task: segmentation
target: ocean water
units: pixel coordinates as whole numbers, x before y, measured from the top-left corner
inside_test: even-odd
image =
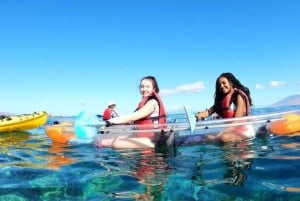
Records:
[[[0,134],[0,200],[70,200],[74,201],[81,200],[118,200],[122,201],[133,200],[163,200],[167,201],[222,200],[230,201],[235,200],[263,200],[281,201],[286,200],[300,200],[300,137],[295,137],[269,135],[240,143],[229,143],[224,145],[204,143],[188,146],[153,149],[124,149],[120,150],[108,148],[98,148],[90,144],[65,145],[52,143],[46,135],[43,127],[26,132],[6,133]],[[292,106],[277,108],[259,108],[252,110],[253,114],[263,114],[273,112],[279,112],[292,109],[300,109],[300,106]],[[184,114],[177,114],[168,116],[169,123],[178,119],[185,122]],[[68,120],[74,119],[53,117],[48,122]]]

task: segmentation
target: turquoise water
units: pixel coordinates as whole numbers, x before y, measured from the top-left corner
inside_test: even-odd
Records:
[[[174,201],[211,200],[300,200],[300,137],[288,137],[270,136],[240,143],[222,145],[206,144],[191,146],[156,149],[130,150],[116,150],[108,148],[97,148],[91,145],[70,145],[52,144],[44,132],[43,127],[29,132],[9,133],[0,134],[0,200],[95,200],[170,200]],[[260,114],[283,111],[289,109],[300,109],[299,105],[295,107],[273,108],[262,108],[254,110],[254,114]],[[169,116],[170,123],[175,118],[184,118],[182,114]]]

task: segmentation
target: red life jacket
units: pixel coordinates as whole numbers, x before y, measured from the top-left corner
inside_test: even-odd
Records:
[[[167,120],[166,116],[166,112],[160,96],[156,93],[155,92],[153,96],[145,97],[142,100],[139,104],[136,110],[137,110],[143,107],[146,103],[148,101],[153,98],[157,100],[159,105],[159,116],[157,117],[151,117],[151,114],[142,119],[135,121],[134,124],[138,125],[137,128],[140,129],[153,129],[154,127],[154,121],[158,121],[158,126],[162,124],[166,124]],[[151,138],[155,137],[155,133],[151,132],[139,132],[141,133],[136,133],[136,136],[139,137],[147,137]]]
[[[153,98],[157,100],[159,105],[159,116],[157,117],[151,117],[151,114],[150,114],[144,118],[136,121],[135,120],[134,124],[139,125],[143,124],[144,125],[153,125],[154,121],[158,120],[158,124],[165,124],[166,122],[166,112],[164,106],[160,97],[157,93],[154,93],[153,96],[144,97],[137,107],[136,111],[142,108],[147,102],[148,101]]]
[[[102,117],[104,121],[109,120],[111,117],[112,110],[110,108],[106,108],[103,114],[103,117]]]
[[[222,118],[233,118],[235,114],[235,111],[230,108],[230,106],[232,102],[233,95],[237,93],[241,95],[245,101],[246,103],[246,115],[248,116],[250,113],[250,105],[248,97],[242,90],[238,89],[234,88],[236,89],[230,91],[225,97],[222,101],[222,105],[221,112],[222,110],[221,114]]]

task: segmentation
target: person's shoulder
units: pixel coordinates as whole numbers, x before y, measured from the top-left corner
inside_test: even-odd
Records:
[[[158,100],[156,98],[153,98],[149,99],[148,103],[155,105],[159,104],[158,103]]]

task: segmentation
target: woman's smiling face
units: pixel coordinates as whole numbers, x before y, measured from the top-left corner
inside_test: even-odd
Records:
[[[140,92],[143,97],[151,96],[155,91],[155,89],[154,89],[152,81],[148,79],[145,79],[141,81],[140,86]]]
[[[220,77],[218,81],[220,93],[221,91],[223,94],[227,94],[228,93],[232,90],[233,86],[232,85],[228,80],[228,79],[224,77]]]

